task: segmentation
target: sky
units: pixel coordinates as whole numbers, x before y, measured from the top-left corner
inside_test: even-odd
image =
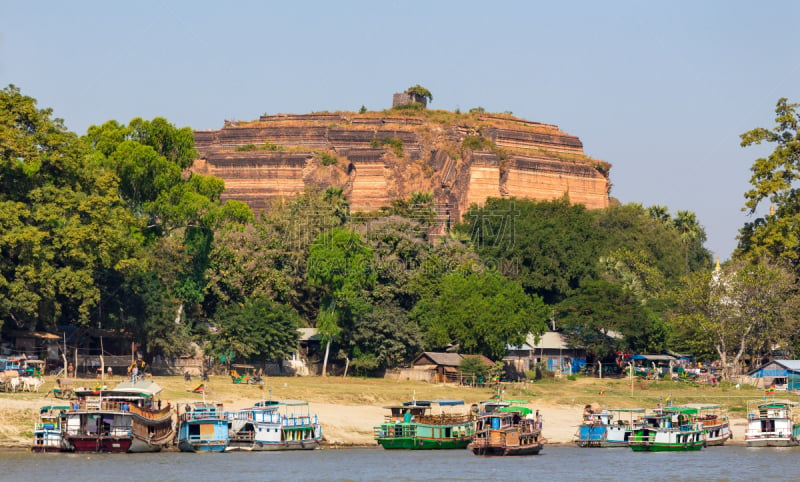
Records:
[[[736,248],[738,230],[752,217],[742,210],[754,160],[769,154],[773,146],[740,147],[740,134],[756,127],[774,128],[774,110],[779,97],[800,103],[800,50],[796,34],[800,1],[537,1],[279,1],[140,1],[136,2],[4,0],[0,12],[0,88],[13,84],[64,121],[69,129],[82,135],[91,124],[161,116],[178,126],[218,130],[225,120],[252,120],[263,114],[390,108],[393,93],[420,83],[434,94],[430,108],[463,111],[479,106],[491,112],[510,112],[525,119],[557,125],[564,131],[581,139],[586,155],[611,163],[612,196],[621,202],[668,206],[671,215],[681,210],[695,211],[708,236],[707,247],[724,262]]]

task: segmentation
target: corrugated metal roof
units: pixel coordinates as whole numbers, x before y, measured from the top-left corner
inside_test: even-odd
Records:
[[[778,377],[787,376],[791,373],[800,373],[800,360],[772,360],[750,372],[749,376],[758,378],[765,377]]]
[[[416,358],[412,364],[414,366],[421,357],[427,357],[437,365],[448,366],[459,366],[463,357],[458,353],[435,352],[424,352]]]
[[[299,340],[302,341],[316,340],[320,340],[320,336],[319,336],[317,328],[298,328],[299,336]]]
[[[534,349],[570,349],[566,342],[565,337],[561,334],[557,332],[545,332],[539,339],[538,343],[537,343],[533,334],[528,334],[525,343]]]

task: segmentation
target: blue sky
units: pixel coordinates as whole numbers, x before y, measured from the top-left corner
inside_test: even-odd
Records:
[[[393,94],[419,82],[435,95],[431,108],[467,110],[478,105],[492,112],[510,111],[526,119],[554,124],[582,139],[586,154],[612,163],[612,195],[620,200],[696,212],[709,237],[707,246],[725,261],[735,248],[737,231],[748,218],[741,210],[753,160],[771,151],[769,147],[741,149],[738,135],[754,127],[773,127],[775,103],[781,96],[800,103],[800,54],[796,32],[800,2],[788,1],[547,1],[338,1],[199,1],[4,1],[0,18],[0,87],[12,83],[53,111],[75,133],[105,121],[164,116],[176,125],[202,129],[220,128],[225,119],[251,120],[263,114],[388,108]]]

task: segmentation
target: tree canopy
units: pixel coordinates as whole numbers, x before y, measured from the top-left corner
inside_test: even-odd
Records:
[[[800,262],[800,207],[797,183],[800,178],[800,141],[798,109],[799,104],[791,103],[785,98],[780,98],[775,109],[775,125],[772,129],[756,128],[741,134],[741,146],[746,147],[768,143],[776,145],[774,149],[767,157],[757,158],[751,167],[752,176],[750,180],[751,188],[745,194],[746,201],[744,209],[751,215],[757,214],[761,201],[769,201],[771,207],[768,214],[764,214],[745,225],[741,230],[736,255],[760,257],[766,255],[776,259],[784,259],[797,266]]]
[[[546,328],[547,309],[540,297],[527,295],[518,282],[508,279],[496,272],[476,272],[470,273],[454,272],[443,276],[439,295],[421,300],[414,308],[414,315],[426,331],[427,345],[434,349],[443,349],[452,344],[457,344],[461,352],[472,354],[482,354],[497,361],[506,353],[507,344],[520,346],[529,332],[539,336]]]

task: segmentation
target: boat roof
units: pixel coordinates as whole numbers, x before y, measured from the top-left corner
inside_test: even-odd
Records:
[[[769,401],[761,401],[758,403],[758,407],[781,406],[797,406],[798,402],[786,400],[773,400]]]
[[[122,382],[108,392],[119,393],[131,393],[144,394],[152,397],[164,390],[156,382],[145,380],[140,380],[135,382],[128,381]]]
[[[719,409],[723,408],[721,404],[714,404],[694,403],[690,403],[688,404],[683,404],[677,407],[693,408],[699,410],[706,410]]]
[[[47,405],[49,406],[44,406],[40,408],[40,413],[43,413],[52,410],[68,410],[72,408],[69,406],[61,406]]]
[[[432,405],[437,404],[441,406],[450,406],[463,405],[465,404],[464,400],[450,399],[435,399],[433,400],[415,400],[408,402],[404,402],[402,406],[418,406],[427,407]]]
[[[310,404],[306,401],[300,400],[282,400],[278,402],[278,405],[291,406],[305,406]]]
[[[603,411],[612,412],[629,413],[642,413],[646,412],[646,409],[642,408],[605,408],[607,409],[603,409]]]
[[[516,412],[522,415],[527,415],[533,412],[530,408],[518,406],[505,406],[507,407],[502,407],[497,410],[497,412]]]

